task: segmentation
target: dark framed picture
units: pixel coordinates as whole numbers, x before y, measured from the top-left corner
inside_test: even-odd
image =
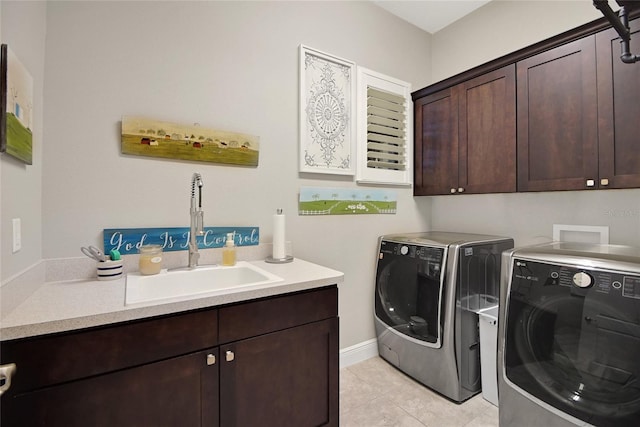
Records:
[[[6,83],[7,85],[7,62],[6,60],[8,48],[6,44],[1,44],[0,47],[0,152],[6,152],[6,116],[7,94]]]
[[[0,151],[12,156],[31,166],[33,159],[33,137],[32,133],[33,119],[33,79],[28,71],[6,44],[1,44],[0,49],[0,106],[1,110],[0,127]]]

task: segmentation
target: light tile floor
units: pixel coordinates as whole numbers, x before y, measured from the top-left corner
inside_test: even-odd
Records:
[[[389,364],[378,356],[340,370],[340,427],[400,426],[405,427],[498,427],[498,409],[487,401],[479,394],[461,404],[454,403],[425,387]]]

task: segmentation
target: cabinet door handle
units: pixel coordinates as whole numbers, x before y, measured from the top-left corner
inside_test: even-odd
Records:
[[[206,362],[208,366],[213,365],[216,363],[216,356],[213,354],[208,354],[206,360]]]
[[[603,178],[602,180],[601,178],[600,185],[603,186],[608,186],[609,184],[609,180],[607,178]]]
[[[227,362],[230,362],[234,360],[235,356],[234,352],[229,350],[226,352],[225,358]]]
[[[456,193],[457,190],[455,188],[451,188],[450,191],[452,194]]]
[[[0,367],[0,395],[1,395],[10,388],[11,384],[11,380],[17,369],[15,362],[10,364],[2,365]]]
[[[594,187],[595,185],[595,180],[591,179],[588,179],[586,182],[586,186],[589,187]]]
[[[464,192],[464,188],[460,187],[457,189],[458,193],[462,193]]]

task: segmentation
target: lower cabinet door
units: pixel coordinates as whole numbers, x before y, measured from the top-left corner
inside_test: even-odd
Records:
[[[339,407],[338,364],[338,317],[231,343],[220,347],[220,420],[222,426],[299,426],[338,426]]]
[[[120,371],[15,395],[6,394],[2,396],[2,427],[23,426],[62,426],[66,427],[79,426],[201,426],[219,426],[218,407],[218,349],[212,349]]]

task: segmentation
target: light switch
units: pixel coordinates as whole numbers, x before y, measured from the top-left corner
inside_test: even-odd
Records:
[[[14,218],[13,220],[12,218],[13,230],[13,248],[12,252],[15,253],[21,250],[21,219],[19,218]]]

